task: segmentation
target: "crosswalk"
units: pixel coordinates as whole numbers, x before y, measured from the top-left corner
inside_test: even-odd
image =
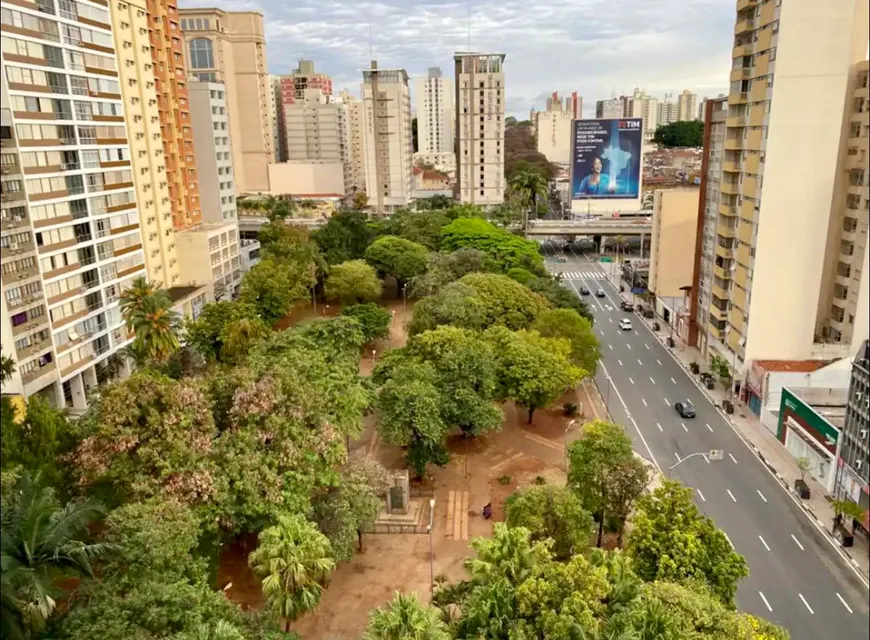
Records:
[[[583,272],[560,272],[562,279],[606,279],[606,274],[601,271],[585,271]]]

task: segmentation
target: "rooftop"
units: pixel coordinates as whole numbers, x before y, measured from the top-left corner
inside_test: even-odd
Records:
[[[173,303],[177,303],[187,298],[200,291],[205,289],[204,284],[199,286],[178,286],[169,288],[167,291]]]
[[[811,373],[831,364],[835,360],[800,360],[796,361],[776,360],[759,360],[754,363],[761,368],[769,372],[784,372]]]

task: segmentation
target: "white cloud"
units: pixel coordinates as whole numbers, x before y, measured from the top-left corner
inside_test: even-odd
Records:
[[[734,18],[733,0],[593,0],[471,0],[464,2],[445,0],[379,0],[358,2],[330,0],[222,0],[182,0],[182,7],[218,5],[227,11],[254,10],[264,13],[270,73],[289,73],[301,57],[313,59],[318,70],[333,76],[336,87],[358,92],[362,72],[373,55],[381,67],[404,67],[412,77],[425,74],[428,67],[439,66],[451,76],[453,51],[468,49],[469,29],[472,50],[507,53],[505,66],[509,111],[521,117],[532,107],[542,107],[544,98],[556,89],[564,96],[577,89],[583,97],[588,111],[595,101],[642,87],[656,96],[691,89],[701,97],[727,91]]]

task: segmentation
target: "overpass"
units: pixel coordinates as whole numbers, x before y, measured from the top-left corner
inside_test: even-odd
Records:
[[[644,236],[651,233],[652,225],[651,218],[622,219],[548,220],[530,220],[525,232],[526,237],[539,236],[603,236],[610,235],[635,236],[639,235]]]

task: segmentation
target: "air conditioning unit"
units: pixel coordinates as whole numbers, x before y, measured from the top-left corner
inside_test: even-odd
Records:
[[[857,460],[855,466],[857,471],[861,469],[863,465],[863,461],[862,460]]]
[[[860,437],[862,440],[866,439],[868,434],[868,430],[866,429],[861,429],[860,432]]]
[[[9,248],[10,251],[17,251],[19,247],[18,243],[10,243]]]
[[[69,331],[68,336],[70,341],[75,341],[79,339],[79,335],[74,331],[70,330],[72,331]]]

